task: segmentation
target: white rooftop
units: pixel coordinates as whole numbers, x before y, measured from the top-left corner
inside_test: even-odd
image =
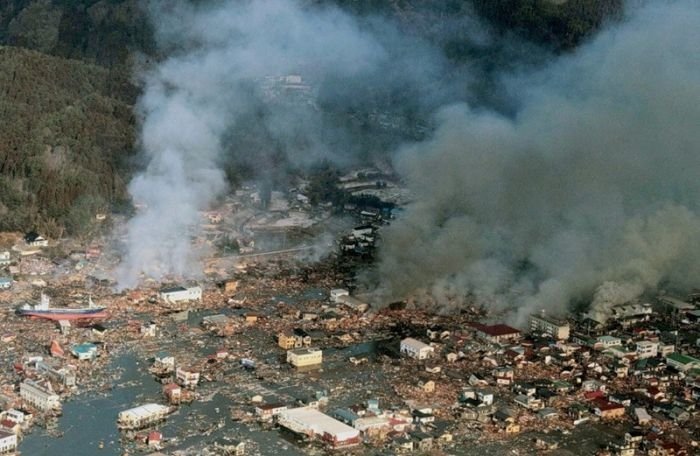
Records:
[[[421,350],[427,348],[431,348],[430,345],[424,343],[416,339],[412,338],[408,337],[410,338],[402,339],[401,343],[410,347],[416,350]]]
[[[149,403],[137,407],[120,412],[120,415],[130,415],[133,419],[147,418],[157,414],[162,413],[168,410],[168,407],[163,405],[153,403]]]
[[[280,413],[280,419],[285,419],[291,421],[295,421],[311,429],[317,434],[322,434],[326,433],[342,440],[353,438],[359,435],[359,431],[313,408],[307,407],[293,409],[284,411]]]

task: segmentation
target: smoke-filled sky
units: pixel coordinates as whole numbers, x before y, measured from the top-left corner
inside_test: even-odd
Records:
[[[419,295],[419,300],[445,307],[462,305],[466,294],[486,305],[515,309],[512,320],[520,324],[528,313],[541,309],[561,311],[574,300],[593,298],[593,316],[604,321],[608,306],[633,299],[663,283],[680,288],[697,285],[700,277],[700,95],[700,2],[688,1],[638,2],[621,24],[616,24],[568,56],[561,57],[535,73],[504,76],[506,86],[517,105],[516,114],[510,117],[460,104],[444,107],[437,115],[438,128],[430,140],[404,147],[396,156],[396,167],[415,194],[415,201],[384,234],[378,278],[385,299]]]
[[[416,92],[415,105],[427,106],[448,98],[449,83],[430,84],[437,79],[445,80],[444,58],[420,38],[403,35],[395,26],[378,18],[358,19],[336,8],[317,6],[294,0],[191,2],[183,1],[151,1],[146,8],[155,29],[155,37],[162,57],[138,76],[143,82],[143,93],[137,107],[142,120],[141,147],[149,165],[129,184],[132,198],[141,208],[128,225],[127,249],[119,273],[120,287],[135,286],[142,272],[152,277],[195,274],[199,267],[190,236],[196,233],[198,211],[206,209],[226,188],[224,165],[231,156],[270,175],[290,162],[301,167],[323,158],[350,162],[351,139],[343,128],[326,122],[315,101],[317,96],[341,109],[370,98],[369,94],[398,88]],[[288,75],[301,75],[309,86],[307,103],[279,104],[268,110],[261,109],[266,83]],[[349,84],[357,89],[349,94]],[[244,116],[248,124],[240,126]]]
[[[445,310],[464,304],[468,297],[488,306],[514,310],[512,320],[516,324],[534,309],[562,310],[573,301],[593,299],[593,317],[603,320],[610,305],[632,299],[661,285],[681,288],[693,286],[699,271],[700,238],[699,197],[700,95],[700,4],[692,0],[630,2],[626,17],[571,53],[556,58],[496,37],[474,17],[463,17],[457,25],[475,47],[499,49],[511,61],[499,71],[481,71],[487,66],[466,58],[458,64],[447,60],[441,50],[386,18],[353,16],[336,8],[294,0],[192,2],[150,1],[148,9],[162,57],[140,75],[144,89],[138,106],[142,122],[141,146],[149,164],[129,185],[134,201],[143,206],[128,225],[127,250],[119,273],[121,286],[135,286],[142,271],[155,279],[171,274],[194,276],[198,270],[197,253],[190,244],[200,215],[228,187],[224,169],[231,156],[270,175],[289,165],[301,167],[325,158],[341,163],[356,162],[366,150],[354,131],[326,114],[377,108],[401,111],[406,105],[422,114],[433,112],[437,128],[427,140],[402,147],[394,155],[396,168],[416,199],[383,235],[377,272],[377,301],[412,297]],[[308,102],[266,105],[265,88],[278,77],[299,73],[309,86]],[[481,98],[507,100],[508,114],[464,102]],[[474,94],[474,87],[502,88],[502,94]],[[532,66],[519,67],[518,62],[539,62],[535,72]]]

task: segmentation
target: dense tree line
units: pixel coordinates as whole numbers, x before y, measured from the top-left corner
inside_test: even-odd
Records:
[[[152,31],[142,8],[145,3],[138,0],[3,0],[0,4],[0,44],[4,44],[28,48],[59,56],[79,59],[107,66],[121,65],[129,61],[133,51],[151,53],[153,49]]]
[[[613,20],[622,14],[624,0],[473,0],[476,10],[502,31],[512,31],[540,44],[558,51],[570,49],[578,45],[585,39],[600,28],[607,20]]]
[[[133,149],[135,120],[131,108],[135,91],[128,83],[128,74],[78,61],[47,56],[33,51],[10,47],[0,47],[0,116],[3,120],[0,127],[0,230],[24,230],[36,227],[51,236],[60,235],[64,229],[75,235],[88,229],[95,214],[125,200],[129,161]]]

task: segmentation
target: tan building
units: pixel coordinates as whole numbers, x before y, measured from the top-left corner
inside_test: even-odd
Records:
[[[226,293],[234,293],[237,291],[239,283],[237,280],[227,280],[224,285],[224,289]]]
[[[529,318],[529,325],[531,333],[546,334],[558,340],[565,340],[569,338],[570,328],[568,322],[540,314],[532,314]]]
[[[286,331],[278,334],[278,347],[288,350],[295,348],[299,348],[306,347],[310,346],[312,341],[311,337],[303,330],[298,328],[291,331]]]
[[[184,387],[194,387],[198,384],[200,377],[200,373],[192,369],[178,367],[176,370],[176,382],[180,385]]]
[[[299,349],[289,350],[287,353],[287,362],[296,367],[302,367],[322,364],[322,351],[317,349],[305,348],[301,348]]]
[[[603,398],[600,398],[594,402],[594,410],[595,414],[601,417],[601,419],[614,419],[623,417],[625,414],[625,407],[620,404],[610,402]]]
[[[293,333],[289,331],[285,331],[287,332],[282,332],[278,334],[278,346],[283,349],[289,350],[295,347],[295,338]]]

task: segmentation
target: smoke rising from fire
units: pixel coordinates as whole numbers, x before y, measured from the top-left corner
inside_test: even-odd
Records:
[[[396,155],[396,167],[414,193],[416,199],[385,233],[378,273],[381,293],[385,300],[408,297],[448,310],[471,301],[513,311],[513,321],[520,324],[528,313],[541,309],[563,310],[573,301],[592,300],[592,315],[604,321],[611,305],[627,301],[663,284],[682,288],[696,285],[700,272],[700,87],[700,4],[694,1],[640,2],[621,23],[602,33],[570,55],[559,58],[538,72],[507,77],[505,84],[519,108],[510,117],[460,104],[446,107],[437,114],[438,127],[430,140],[405,147]]]
[[[199,271],[197,250],[192,247],[192,238],[198,233],[199,211],[205,210],[227,187],[224,165],[230,156],[260,170],[260,174],[273,174],[280,165],[280,156],[297,165],[311,163],[321,158],[349,160],[352,140],[340,125],[328,123],[314,102],[317,97],[340,106],[354,104],[379,90],[389,91],[393,88],[411,89],[423,94],[415,102],[437,103],[445,94],[446,85],[432,85],[428,82],[442,76],[441,55],[419,39],[402,35],[395,27],[377,18],[357,19],[339,9],[290,0],[223,2],[151,1],[148,7],[161,57],[140,75],[144,87],[137,109],[142,120],[141,146],[148,163],[144,170],[134,178],[128,189],[139,210],[128,224],[125,253],[118,274],[121,288],[135,286],[143,274],[157,279],[170,275],[196,275]],[[264,110],[265,85],[288,75],[302,75],[309,86],[306,103],[280,103],[272,109]],[[247,132],[238,123],[245,116],[251,127],[261,130],[267,141],[261,146],[245,137]],[[348,92],[348,85],[358,88],[351,97]]]

